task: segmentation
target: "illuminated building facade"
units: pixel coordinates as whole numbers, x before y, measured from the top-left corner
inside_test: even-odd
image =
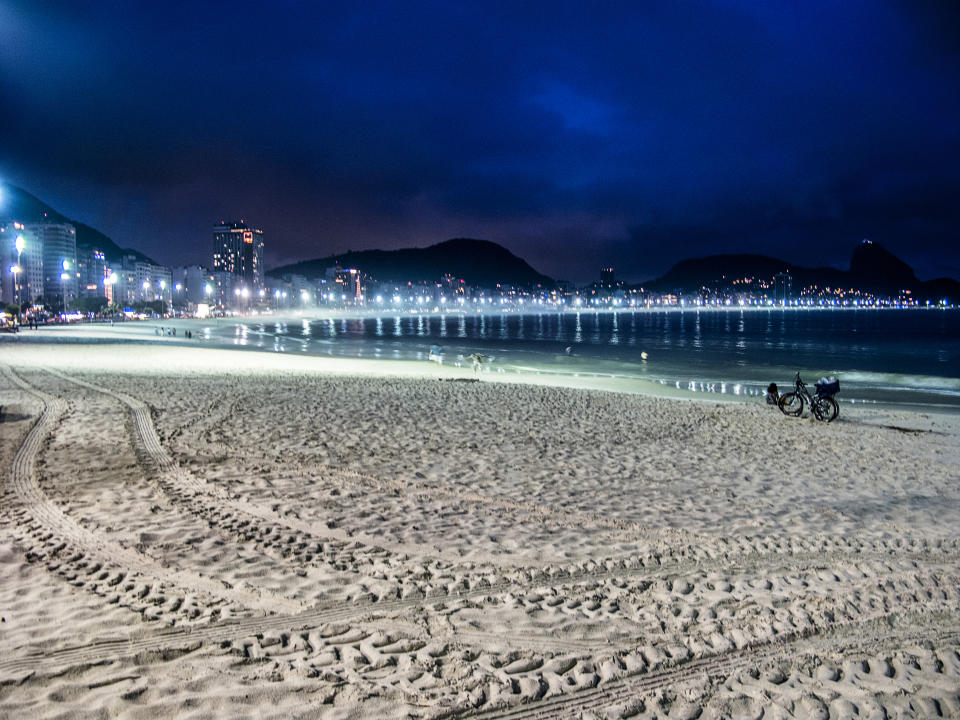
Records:
[[[264,276],[263,257],[264,239],[262,230],[250,227],[244,222],[222,222],[214,227],[213,256],[213,272],[226,272],[238,277],[242,284],[254,291],[258,290],[264,286]]]
[[[174,290],[172,282],[172,274],[170,268],[138,260],[135,264],[136,284],[138,291],[138,299],[143,301],[150,302],[157,300],[161,300],[171,303]]]
[[[80,296],[87,297],[106,297],[105,279],[106,275],[106,261],[104,253],[97,248],[78,248],[77,256],[78,290]]]
[[[330,287],[325,291],[330,301],[337,300],[343,302],[350,302],[361,305],[363,301],[363,277],[361,272],[355,269],[346,269],[336,266],[326,270],[325,275],[326,284]]]
[[[24,237],[25,245],[21,258],[26,284],[29,289],[24,295],[24,300],[34,300],[41,295],[49,300],[64,295],[67,302],[76,298],[78,282],[76,231],[73,225],[65,223],[15,223],[20,226],[16,232]]]
[[[0,254],[3,258],[0,273],[2,277],[2,300],[6,303],[30,302],[43,295],[44,280],[42,235],[38,237],[22,223],[18,222],[0,224]],[[16,251],[17,237],[23,238],[23,248],[21,252]],[[12,271],[15,267],[21,268],[17,274]]]

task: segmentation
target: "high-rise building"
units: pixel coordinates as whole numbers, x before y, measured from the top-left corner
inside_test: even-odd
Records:
[[[215,278],[207,268],[197,265],[174,268],[172,280],[175,288],[179,283],[182,288],[178,291],[177,302],[185,301],[192,304],[209,303],[214,302],[214,289],[216,285]]]
[[[210,274],[213,276],[212,299],[213,304],[226,307],[237,303],[235,291],[240,289],[240,276],[236,274],[221,270],[215,270]]]
[[[157,300],[161,300],[171,303],[174,290],[172,280],[172,274],[170,268],[143,261],[135,262],[136,284],[139,289],[138,296],[139,300],[150,302]]]
[[[776,303],[782,305],[788,304],[792,297],[792,276],[788,273],[780,273],[774,276],[774,298]]]
[[[606,287],[612,287],[615,283],[615,273],[613,267],[602,267],[600,270],[600,285]]]
[[[229,273],[238,277],[240,282],[255,292],[264,286],[263,250],[264,246],[263,232],[242,222],[222,222],[214,227],[213,258],[213,270]]]
[[[65,296],[67,302],[77,297],[78,277],[76,231],[73,225],[65,223],[16,223],[7,226],[3,234],[11,238],[5,242],[15,242],[17,237],[23,237],[23,250],[19,254],[23,277],[20,279],[23,301],[34,300],[41,296],[45,297],[48,304],[59,304],[53,299]]]
[[[106,258],[103,252],[95,248],[80,247],[77,252],[78,291],[80,296],[87,297],[105,297]]]
[[[31,236],[39,240],[43,255],[43,294],[50,305],[50,299],[62,296],[64,303],[68,303],[77,297],[77,279],[78,281],[76,231],[74,225],[63,223],[34,223],[25,226]]]
[[[132,254],[123,256],[119,264],[111,268],[112,280],[110,291],[107,295],[108,299],[123,308],[131,307],[140,297],[141,289],[138,283],[137,265],[138,257]]]
[[[3,264],[4,278],[4,300],[12,302],[31,302],[49,293],[51,299],[59,296],[66,289],[72,291],[75,286],[75,278],[68,279],[66,285],[59,275],[63,272],[63,260],[67,261],[72,272],[76,271],[75,255],[76,251],[75,232],[73,225],[11,222],[0,226],[0,253],[5,259]],[[47,259],[53,264],[49,274],[56,272],[56,282],[52,283],[48,293],[45,270]],[[14,275],[10,269],[19,263],[19,272]],[[47,248],[48,239],[54,250],[48,253]],[[18,239],[22,250],[17,250]],[[75,292],[67,295],[74,298]]]
[[[0,257],[2,261],[0,271],[2,278],[2,301],[8,303],[23,303],[30,302],[43,295],[43,236],[37,237],[21,222],[10,222],[0,225]]]

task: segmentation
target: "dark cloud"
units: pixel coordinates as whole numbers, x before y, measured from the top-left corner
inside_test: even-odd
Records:
[[[615,263],[628,278],[651,277],[684,256],[707,252],[755,252],[846,265],[852,245],[863,236],[879,240],[930,276],[960,265],[957,237],[960,143],[957,11],[953,3],[862,2],[807,4],[731,0],[711,2],[603,3],[280,3],[0,2],[0,174],[126,243],[169,263],[207,260],[211,222],[242,215],[267,231],[269,261],[277,263],[354,248],[428,244],[452,236],[479,236],[502,242],[551,275],[588,280],[601,263]]]

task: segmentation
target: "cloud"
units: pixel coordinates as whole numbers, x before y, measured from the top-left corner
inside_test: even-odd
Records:
[[[393,3],[254,4],[119,3],[1,3],[0,100],[6,109],[0,141],[0,172],[70,213],[171,263],[182,255],[203,259],[211,222],[229,214],[244,215],[266,228],[271,262],[323,255],[332,249],[423,244],[451,235],[479,234],[503,242],[554,274],[593,277],[592,265],[613,257],[627,276],[655,274],[680,257],[705,250],[789,252],[795,243],[830,258],[836,245],[879,231],[894,251],[960,264],[951,230],[959,219],[949,200],[960,184],[957,39],[943,29],[956,14],[951,5],[887,2],[805,5],[727,0],[708,3],[487,3],[480,5]]]

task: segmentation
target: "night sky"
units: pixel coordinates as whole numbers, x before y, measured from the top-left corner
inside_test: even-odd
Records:
[[[803,264],[847,266],[853,246],[864,237],[876,240],[915,266],[921,278],[960,274],[960,3],[874,0],[580,3],[548,2],[268,2],[0,2],[0,179],[22,186],[59,210],[166,264],[208,263],[214,221],[243,217],[266,232],[268,266],[355,249],[423,246],[459,235],[499,241],[546,274],[581,282],[596,279],[601,264],[613,264],[620,276],[634,281],[657,276],[683,257],[729,252],[761,252]]]

